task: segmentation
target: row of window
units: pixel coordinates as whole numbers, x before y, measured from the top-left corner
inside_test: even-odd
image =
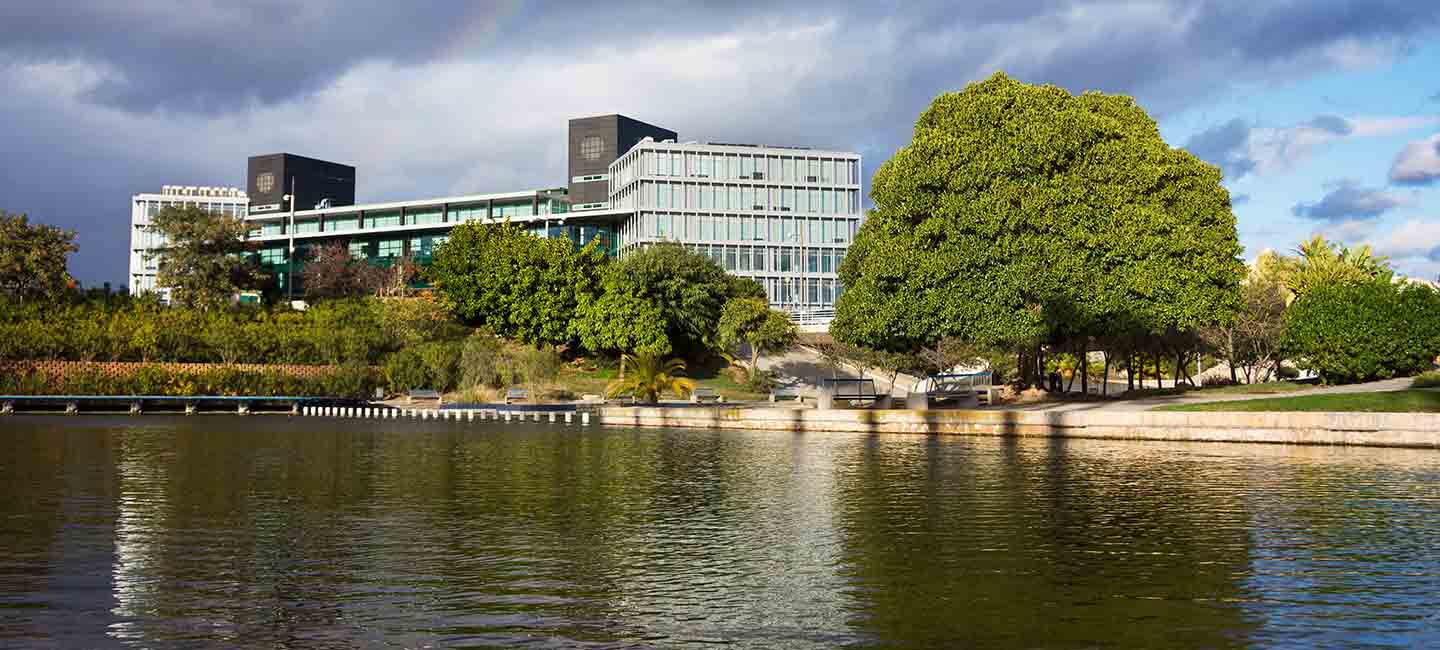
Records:
[[[837,273],[846,253],[844,249],[822,249],[810,248],[803,251],[797,247],[786,247],[719,245],[690,245],[686,247],[709,257],[727,271],[739,273],[774,272],[787,273],[807,273],[830,274]]]
[[[771,304],[782,307],[833,308],[835,303],[843,293],[843,286],[835,278],[757,277],[756,279],[764,288]]]
[[[852,241],[860,223],[859,219],[841,218],[802,218],[778,216],[654,213],[645,212],[636,219],[627,220],[621,232],[628,239],[669,239],[692,242],[699,241],[736,241],[743,242],[762,241],[795,245],[847,245]]]
[[[403,238],[394,238],[371,240],[352,240],[347,243],[350,255],[355,258],[365,259],[374,258],[397,258],[406,254],[408,240],[408,251],[411,256],[421,259],[429,258],[440,245],[448,240],[448,235],[427,235],[407,239]],[[261,264],[284,264],[287,258],[287,246],[273,246],[260,249],[258,255]],[[308,255],[309,247],[316,244],[306,243],[297,246],[297,257],[303,259]]]
[[[646,149],[633,156],[626,156],[614,169],[612,189],[635,180],[641,175],[726,180],[767,180],[786,183],[813,183],[837,185],[859,185],[859,161],[854,159],[806,156],[802,153],[779,153],[769,152],[752,154],[728,152]]]
[[[488,218],[486,205],[450,207],[447,212],[438,207],[409,209],[403,212],[399,210],[381,210],[337,215],[324,218],[305,218],[295,220],[295,233],[338,232],[409,225],[416,226],[433,225],[483,219]],[[533,202],[510,204],[495,204],[493,212],[495,219],[503,219],[535,216]],[[287,219],[280,219],[250,228],[250,236],[282,235],[287,233]]]
[[[210,212],[216,212],[232,216],[242,216],[246,214],[247,207],[246,203],[217,202],[194,200],[170,201],[160,201],[147,200],[140,201],[144,204],[143,211],[147,218],[154,218],[164,207],[181,207],[189,205],[193,205]]]
[[[860,211],[860,192],[856,190],[809,188],[698,184],[692,183],[642,182],[638,196],[640,208],[743,211],[795,212],[805,214],[843,214],[858,215]]]

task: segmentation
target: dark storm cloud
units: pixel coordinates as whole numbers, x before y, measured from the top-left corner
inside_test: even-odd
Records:
[[[1324,221],[1338,221],[1350,219],[1373,219],[1395,208],[1406,204],[1404,197],[1376,188],[1366,188],[1352,181],[1342,181],[1331,185],[1332,189],[1317,202],[1311,203],[1298,203],[1291,210],[1295,216]]]
[[[191,3],[89,2],[60,1],[39,3],[15,2],[0,3],[0,24],[5,25],[0,54],[13,62],[75,61],[112,67],[117,74],[91,91],[93,102],[141,112],[159,108],[209,113],[243,109],[247,102],[273,103],[315,91],[359,62],[380,59],[405,63],[433,59],[457,30],[494,23],[493,9],[467,9],[461,4],[418,10],[407,3],[334,1],[300,4],[280,1]]]
[[[577,110],[615,110],[676,128],[685,137],[859,149],[870,172],[907,142],[914,120],[933,98],[1001,69],[1027,82],[1135,95],[1153,115],[1163,116],[1249,81],[1285,80],[1334,68],[1325,47],[1382,44],[1421,38],[1436,24],[1440,4],[1420,2],[1289,2],[1268,7],[1252,2],[1115,4],[1016,0],[987,2],[779,3],[524,2],[461,3],[311,2],[112,3],[0,1],[0,64],[77,63],[98,67],[104,78],[81,98],[88,105],[136,116],[175,115],[255,130],[256,138],[226,147],[188,140],[161,120],[132,121],[156,132],[124,134],[129,149],[93,150],[92,143],[117,139],[106,119],[91,119],[92,130],[78,134],[43,96],[16,104],[0,94],[0,115],[7,125],[51,121],[54,129],[0,128],[0,146],[13,154],[0,163],[0,206],[80,229],[85,253],[71,262],[82,279],[122,279],[129,195],[167,183],[238,184],[248,148],[277,145],[270,125],[247,122],[260,109],[290,102],[311,109],[316,93],[365,63],[397,64],[403,74],[434,74],[426,63],[476,61],[527,70],[537,85],[548,82],[546,66],[606,59],[605,52],[638,52],[664,60],[665,50],[716,36],[744,36],[823,27],[818,41],[796,40],[796,50],[763,62],[724,52],[706,66],[724,70],[737,58],[759,67],[733,70],[737,85],[732,107],[700,116],[661,101],[596,107],[578,88],[572,98]],[[416,161],[391,161],[406,182],[391,183],[399,198],[435,195],[460,182],[461,171],[433,167],[443,161],[475,158],[514,177],[550,184],[564,173],[556,161],[563,123],[550,130],[513,127],[524,115],[493,115],[496,145],[457,145]],[[346,128],[374,119],[377,132],[342,132],[337,117],[313,112],[293,128],[327,134],[309,139],[315,156],[355,156],[357,139],[378,142],[386,120],[432,121],[442,131],[451,116],[389,105],[366,107],[365,99],[385,96],[389,88],[363,88]],[[1253,172],[1257,164],[1245,149],[1253,124],[1237,119],[1195,136],[1185,146],[1224,170],[1229,181]],[[485,110],[484,93],[525,94],[524,84],[503,88],[463,87],[463,79],[454,92],[467,111]],[[819,48],[826,57],[809,67],[784,68],[815,53],[801,48]],[[76,169],[95,176],[83,191],[74,191]],[[1335,134],[1341,123],[1332,120],[1311,125]],[[602,79],[614,70],[599,68],[592,73]]]

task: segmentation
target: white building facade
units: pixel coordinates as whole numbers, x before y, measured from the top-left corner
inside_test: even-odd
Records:
[[[790,312],[801,320],[827,321],[842,290],[838,278],[838,268],[863,219],[863,177],[859,153],[783,147],[708,143],[659,142],[646,138],[610,164],[610,212],[629,213],[619,227],[620,255],[643,246],[663,241],[677,242],[711,257],[730,273],[754,279],[764,287],[772,305]]]
[[[151,219],[166,207],[196,206],[204,210],[218,212],[243,218],[247,213],[248,197],[243,190],[231,187],[190,186],[166,185],[158,192],[133,195],[130,237],[130,256],[128,286],[132,296],[147,292],[167,293],[155,284],[159,261],[153,252],[165,245],[164,239],[150,227]]]

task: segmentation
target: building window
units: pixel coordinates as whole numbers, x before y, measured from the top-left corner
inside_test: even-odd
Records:
[[[378,242],[378,249],[377,256],[383,258],[389,258],[400,257],[403,253],[404,240],[400,239],[392,239],[390,240],[382,240]]]
[[[583,138],[580,144],[580,154],[583,160],[597,160],[601,157],[604,147],[604,140],[599,136],[591,135]]]
[[[257,175],[255,181],[257,192],[262,194],[270,192],[274,190],[275,180],[274,174],[270,172],[266,172]]]

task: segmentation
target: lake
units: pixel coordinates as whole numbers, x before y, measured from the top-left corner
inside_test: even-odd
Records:
[[[333,420],[276,416],[111,417],[11,416],[0,419],[7,450],[0,458],[0,645],[20,647],[440,647],[643,648],[1246,647],[1440,647],[1440,454],[1434,451],[1244,445],[678,430],[634,430],[527,423]]]

